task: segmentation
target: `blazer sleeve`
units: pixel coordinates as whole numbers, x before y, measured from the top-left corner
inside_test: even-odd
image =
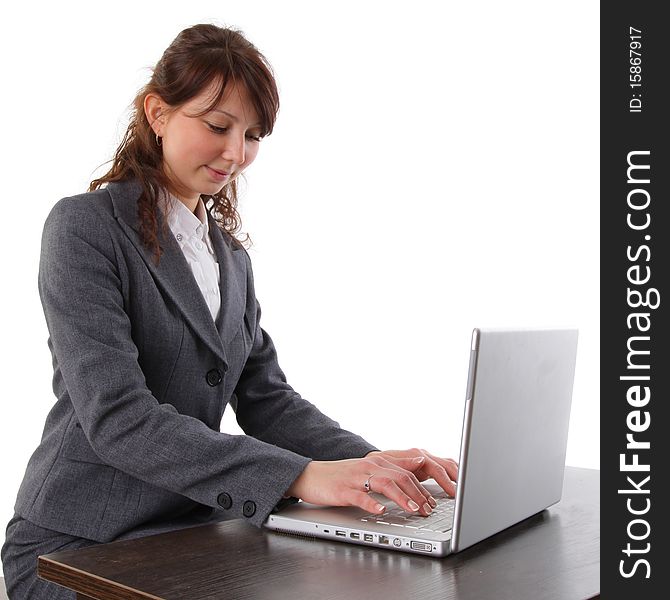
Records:
[[[243,516],[243,505],[250,500],[256,505],[254,515],[245,515],[254,525],[261,525],[288,488],[309,462],[309,458],[273,442],[285,434],[272,436],[268,427],[250,427],[251,431],[264,432],[265,441],[246,435],[229,435],[213,430],[198,419],[179,413],[172,404],[158,402],[147,386],[132,335],[132,324],[124,306],[122,288],[129,283],[121,261],[117,260],[118,242],[111,233],[112,227],[118,227],[111,215],[71,198],[61,200],[50,213],[44,228],[39,275],[39,289],[49,332],[55,368],[60,371],[77,418],[95,454],[107,464],[143,481],[187,497],[202,504],[218,508],[220,495],[232,501],[231,516]],[[259,333],[242,391],[244,414],[253,403],[261,403],[260,394],[269,389],[272,399],[287,392],[278,375],[270,339]],[[317,422],[314,413],[291,396],[291,401],[283,402],[281,411],[296,418],[308,413],[311,428]],[[276,429],[285,427],[286,417],[277,415]],[[268,424],[271,413],[267,413],[263,423]],[[295,425],[286,431],[296,431]]]
[[[322,413],[312,404],[300,396],[289,384],[278,363],[276,351],[272,339],[260,325],[261,308],[253,293],[252,265],[248,262],[247,271],[250,275],[248,289],[255,305],[252,313],[253,347],[241,375],[235,391],[237,401],[236,414],[239,425],[246,433],[266,442],[317,460],[334,460],[361,457],[376,449],[361,437],[341,428],[339,424]]]

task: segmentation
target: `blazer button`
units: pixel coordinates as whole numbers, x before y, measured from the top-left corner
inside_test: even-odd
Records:
[[[206,373],[206,380],[209,386],[213,387],[219,385],[222,380],[222,375],[218,369],[212,369]]]
[[[256,504],[252,501],[248,500],[244,502],[243,507],[243,515],[248,518],[252,517],[255,514],[256,510]]]
[[[231,496],[227,493],[222,493],[217,496],[217,501],[220,506],[225,509],[230,509],[233,503]]]

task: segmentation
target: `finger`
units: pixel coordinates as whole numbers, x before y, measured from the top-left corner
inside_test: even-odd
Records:
[[[436,456],[424,449],[413,448],[408,450],[389,450],[381,452],[377,451],[377,455],[384,457],[392,461],[397,458],[418,457],[423,456],[432,459],[445,468],[451,479],[455,481],[458,477],[458,464],[455,460],[448,458],[447,459]],[[423,469],[418,469],[413,471],[420,480],[427,478]]]
[[[419,507],[419,512],[424,515],[430,514],[432,508],[436,507],[437,503],[428,490],[423,487],[414,472],[419,472],[424,469],[426,458],[422,456],[415,457],[391,457],[386,461],[379,460],[380,468],[384,462],[387,466],[386,468],[397,473],[397,475],[386,474],[395,481],[404,491]]]
[[[456,486],[455,481],[457,473],[452,466],[449,466],[450,470],[454,476],[453,480],[445,466],[439,462],[429,457],[422,470],[428,475],[426,476],[433,478],[441,488],[445,490],[446,493],[453,497],[456,493]]]
[[[382,455],[387,456],[391,456],[401,458],[410,458],[424,455],[424,451],[418,448],[410,448],[412,449],[400,450],[389,450],[381,452]]]
[[[441,465],[446,471],[448,475],[452,481],[457,481],[459,473],[459,464],[454,460],[450,458],[444,458],[436,456],[428,452],[424,451],[426,456]]]
[[[382,453],[376,455],[368,458],[369,461],[380,466],[388,466],[390,463],[413,471],[419,468],[425,459],[425,457],[418,451],[410,456],[399,456]]]
[[[372,491],[382,494],[394,502],[405,511],[412,513],[419,513],[425,516],[432,512],[432,507],[429,498],[430,496],[415,479],[411,473],[391,469],[378,472],[370,479],[370,487]]]
[[[457,480],[458,474],[458,463],[454,460],[450,458],[441,458],[423,449],[414,448],[409,450],[398,450],[386,451],[380,454],[391,461],[394,461],[408,457],[415,457],[419,458],[422,456],[427,459],[431,459],[439,464],[445,469],[452,480]],[[424,465],[429,463],[425,462],[419,469],[412,470],[421,481],[426,478],[424,469]]]
[[[387,508],[367,493],[355,490],[351,490],[347,499],[348,505],[360,507],[368,513],[377,514],[383,514]]]

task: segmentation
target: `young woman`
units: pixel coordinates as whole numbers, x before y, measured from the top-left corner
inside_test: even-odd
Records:
[[[236,178],[253,162],[262,139],[272,132],[279,104],[275,81],[265,58],[238,31],[199,24],[181,32],[164,53],[149,82],[136,97],[131,122],[106,175],[92,182],[88,193],[58,201],[45,223],[39,274],[39,289],[49,331],[54,370],[53,387],[57,400],[47,418],[42,441],[29,462],[1,555],[10,598],[74,598],[68,591],[36,578],[37,555],[229,518],[242,518],[259,527],[281,500],[292,497],[319,504],[359,506],[372,513],[385,510],[367,492],[376,491],[413,513],[428,514],[436,502],[419,482],[431,476],[453,495],[457,463],[420,450],[379,451],[360,437],[339,427],[289,386],[277,362],[273,341],[262,328],[249,256],[235,236],[239,230]],[[225,406],[230,404],[245,435],[227,435],[218,431]]]

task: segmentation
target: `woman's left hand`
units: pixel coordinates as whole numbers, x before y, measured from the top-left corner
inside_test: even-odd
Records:
[[[395,459],[404,459],[418,457],[424,457],[424,460],[413,473],[419,481],[423,481],[432,477],[451,497],[455,496],[456,490],[456,484],[458,477],[458,464],[455,460],[448,458],[442,458],[435,456],[427,451],[415,448],[407,450],[397,450],[375,451],[371,452],[366,456],[378,455],[393,463]],[[403,467],[407,463],[403,461]]]

